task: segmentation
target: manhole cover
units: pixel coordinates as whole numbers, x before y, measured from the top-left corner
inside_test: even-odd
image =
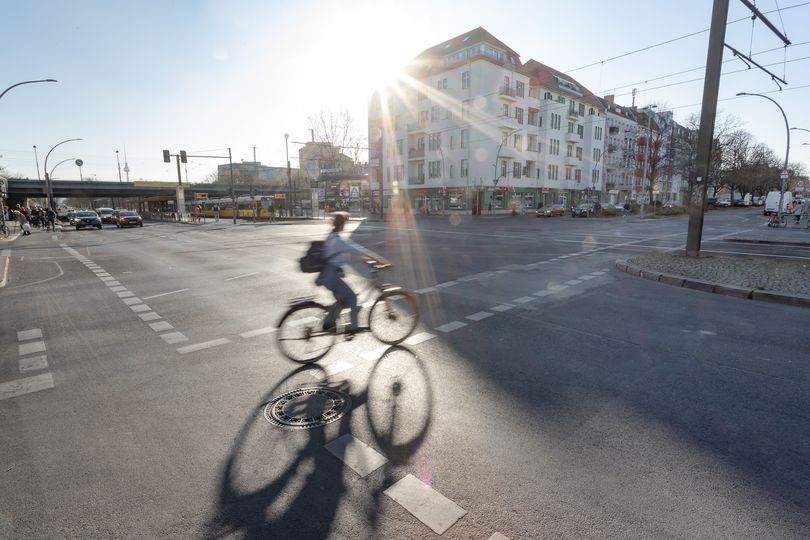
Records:
[[[305,387],[284,393],[270,401],[264,408],[264,415],[267,421],[276,426],[297,429],[306,429],[322,426],[337,420],[349,409],[351,402],[349,395],[336,390],[324,387]]]

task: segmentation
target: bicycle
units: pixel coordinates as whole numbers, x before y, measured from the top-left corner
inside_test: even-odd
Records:
[[[767,225],[769,227],[785,228],[787,225],[787,218],[786,214],[777,212],[773,212],[770,214],[770,218]]]
[[[6,239],[5,238],[9,237],[10,233],[10,231],[5,221],[1,221],[3,222],[0,222],[0,238]]]
[[[318,302],[312,297],[291,299],[289,308],[278,323],[277,341],[282,353],[291,360],[301,363],[312,363],[326,355],[332,347],[342,325],[342,305],[337,302],[328,306]],[[367,285],[358,296],[358,304],[362,307],[370,301],[361,302],[361,295],[371,296],[371,291],[378,291],[368,315],[368,326],[359,328],[359,332],[370,332],[381,342],[392,345],[399,344],[410,336],[419,322],[419,311],[415,295],[406,289],[385,283],[380,279],[379,272],[390,267],[371,261],[370,266],[370,278]],[[335,322],[333,326],[328,324],[330,320]]]

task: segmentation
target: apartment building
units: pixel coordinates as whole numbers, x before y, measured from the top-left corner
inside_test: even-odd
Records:
[[[374,95],[369,106],[369,127],[371,179],[382,180],[386,198],[397,194],[418,211],[435,212],[444,209],[487,211],[491,204],[492,209],[535,208],[539,202],[572,204],[583,198],[602,199],[605,132],[605,108],[601,101],[573,78],[533,59],[523,63],[516,51],[480,27],[424,51],[414,59],[406,78],[384,95]]]
[[[634,186],[638,172],[636,156],[636,143],[639,133],[636,115],[631,108],[616,104],[613,95],[608,95],[601,100],[606,111],[606,123],[604,169],[604,183],[609,203],[623,202],[634,196]]]

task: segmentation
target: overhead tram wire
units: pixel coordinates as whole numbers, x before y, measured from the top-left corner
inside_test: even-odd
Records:
[[[681,40],[708,32],[710,29],[704,29],[658,43],[627,52],[616,56],[588,64],[577,68],[564,71],[564,73],[572,73],[584,69],[597,66],[601,64],[629,56],[655,48],[673,43]],[[810,1],[789,6],[780,9],[785,10],[806,6],[810,4]],[[739,22],[749,20],[751,16],[747,16],[728,22],[726,26]],[[770,10],[762,14],[768,14],[780,11],[778,10]]]
[[[797,86],[789,88],[785,88],[780,90],[773,90],[757,92],[758,93],[763,94],[782,93],[801,89],[810,88],[810,84],[804,84],[806,85]],[[680,105],[668,108],[668,110],[680,109],[685,108],[697,107],[702,105],[702,103],[695,103],[691,104],[685,105]],[[722,98],[718,99],[718,102],[723,101],[727,101],[741,99],[745,96],[731,96],[733,97]]]

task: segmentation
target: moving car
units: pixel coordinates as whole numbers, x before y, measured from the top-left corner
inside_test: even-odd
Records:
[[[143,227],[143,221],[141,217],[138,213],[134,211],[121,210],[116,212],[117,214],[115,222],[117,228],[121,228],[129,226],[138,226]]]
[[[571,213],[572,217],[588,217],[592,215],[602,209],[600,203],[592,201],[585,201],[580,203],[576,206],[571,208]]]
[[[560,216],[564,215],[565,211],[565,206],[561,204],[552,204],[552,205],[536,209],[536,217],[549,217]]]
[[[102,223],[115,223],[114,214],[114,210],[111,208],[99,208],[95,211],[100,217]]]
[[[76,230],[79,230],[86,227],[94,227],[98,229],[102,229],[102,223],[97,213],[93,211],[80,211],[75,213],[74,219],[74,223]]]

